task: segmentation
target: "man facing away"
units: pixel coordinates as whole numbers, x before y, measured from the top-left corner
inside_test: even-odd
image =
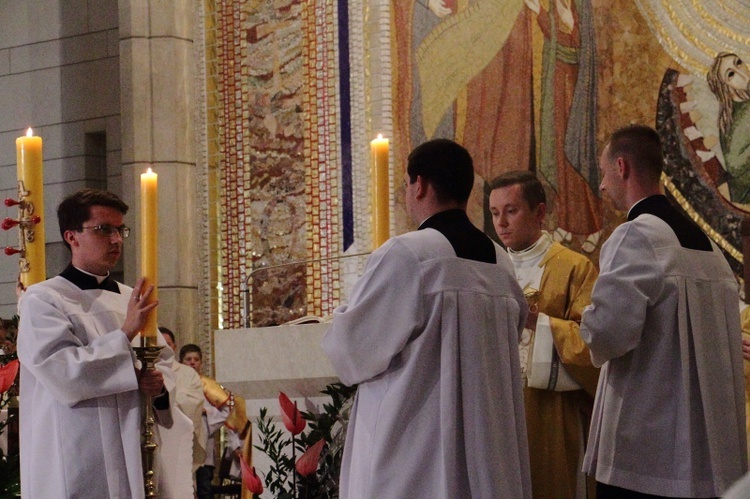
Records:
[[[737,283],[722,253],[694,223],[680,214],[661,192],[660,179],[663,161],[658,133],[648,127],[632,124],[613,133],[599,160],[602,177],[600,189],[610,197],[616,209],[628,211],[627,222],[618,227],[601,249],[600,274],[592,294],[592,304],[584,311],[580,333],[590,349],[594,365],[603,366],[598,385],[584,471],[596,478],[598,499],[629,497],[717,497],[747,470],[743,367]]]
[[[20,430],[21,484],[23,497],[89,497],[140,498],[144,496],[144,480],[141,459],[141,393],[152,396],[157,422],[171,427],[170,399],[167,390],[174,386],[171,371],[172,352],[165,347],[154,371],[141,372],[131,345],[143,326],[148,313],[157,306],[157,302],[147,303],[153,287],[144,288],[141,277],[133,289],[114,281],[109,275],[121,255],[123,239],[129,231],[122,221],[129,207],[112,193],[93,189],[84,189],[68,197],[59,205],[57,214],[62,237],[71,252],[71,264],[58,276],[29,287],[19,303],[20,322],[18,340],[18,353],[21,364]]]
[[[581,468],[599,371],[591,365],[590,353],[580,336],[579,325],[583,310],[590,302],[590,295],[598,273],[589,259],[553,241],[551,235],[541,229],[546,213],[546,197],[543,186],[531,171],[509,171],[492,180],[489,204],[494,226],[499,238],[506,246],[519,283],[532,302],[521,347],[521,364],[526,380],[524,392],[533,492],[535,498],[560,499],[593,496],[594,483],[588,484]]]
[[[338,308],[322,345],[343,384],[359,384],[349,422],[341,471],[340,492],[341,498],[388,497],[454,498],[459,497],[531,497],[518,344],[528,308],[505,251],[472,225],[464,211],[475,178],[471,157],[462,146],[441,138],[421,144],[409,155],[406,179],[406,209],[420,229],[392,238],[372,254],[362,277],[354,284],[348,304]]]

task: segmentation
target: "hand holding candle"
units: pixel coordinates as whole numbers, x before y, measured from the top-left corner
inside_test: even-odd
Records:
[[[389,174],[389,140],[384,139],[380,133],[377,138],[371,142],[372,162],[372,197],[372,217],[373,239],[373,249],[377,248],[389,239],[390,221],[389,213],[390,203]]]
[[[157,285],[158,268],[157,261],[158,241],[157,237],[158,231],[158,210],[157,195],[158,179],[157,174],[150,169],[141,175],[141,274],[145,279],[145,287],[155,286],[149,298],[149,303],[158,300]],[[141,332],[142,341],[145,346],[155,346],[157,334],[157,312],[154,308],[149,314]]]

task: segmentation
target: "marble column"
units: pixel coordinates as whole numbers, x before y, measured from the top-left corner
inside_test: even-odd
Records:
[[[179,345],[196,341],[206,334],[201,325],[198,289],[199,272],[198,259],[199,229],[196,187],[195,110],[195,71],[194,48],[195,0],[119,0],[121,88],[123,195],[132,210],[128,217],[135,235],[127,241],[125,267],[126,282],[135,282],[139,273],[140,243],[139,175],[150,166],[159,174],[159,263],[158,276],[159,292],[158,323],[175,331]]]

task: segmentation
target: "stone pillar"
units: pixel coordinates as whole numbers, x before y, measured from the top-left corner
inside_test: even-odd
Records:
[[[140,174],[151,166],[159,177],[159,292],[158,323],[175,331],[179,345],[192,342],[202,333],[195,330],[198,326],[198,291],[199,269],[198,262],[199,226],[197,212],[196,180],[194,64],[193,45],[195,15],[193,0],[119,0],[121,89],[123,197],[132,208],[127,218],[135,230],[126,247],[125,280],[130,283],[139,278],[140,244]]]

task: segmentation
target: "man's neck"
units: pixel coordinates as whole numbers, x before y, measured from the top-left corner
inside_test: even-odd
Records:
[[[626,211],[626,213],[630,213],[630,212],[634,207],[645,199],[657,195],[663,195],[660,189],[655,190],[651,190],[642,192],[637,196],[633,196],[633,200]]]
[[[73,264],[74,267],[78,270],[83,273],[91,276],[97,279],[98,282],[100,283],[108,277],[110,273],[108,272],[104,275],[100,275],[83,269]]]
[[[435,215],[446,211],[458,209],[466,210],[466,205],[455,202],[451,202],[449,203],[440,203],[442,204],[433,203],[428,205],[424,205],[418,213],[415,213],[414,220],[420,226],[428,219]]]
[[[527,245],[525,248],[521,249],[517,249],[508,248],[508,250],[513,252],[516,253],[521,253],[525,252],[538,245],[543,235],[543,231],[540,230],[538,234],[534,238],[532,243]]]
[[[419,223],[419,227],[423,226],[425,222],[434,216],[444,212],[458,209],[460,208],[446,208],[448,209],[439,210],[432,213],[428,216],[426,217]]]
[[[508,254],[515,267],[522,267],[532,263],[537,263],[542,259],[549,249],[553,242],[552,238],[548,232],[543,231],[535,242],[523,250],[515,251],[508,247]]]

